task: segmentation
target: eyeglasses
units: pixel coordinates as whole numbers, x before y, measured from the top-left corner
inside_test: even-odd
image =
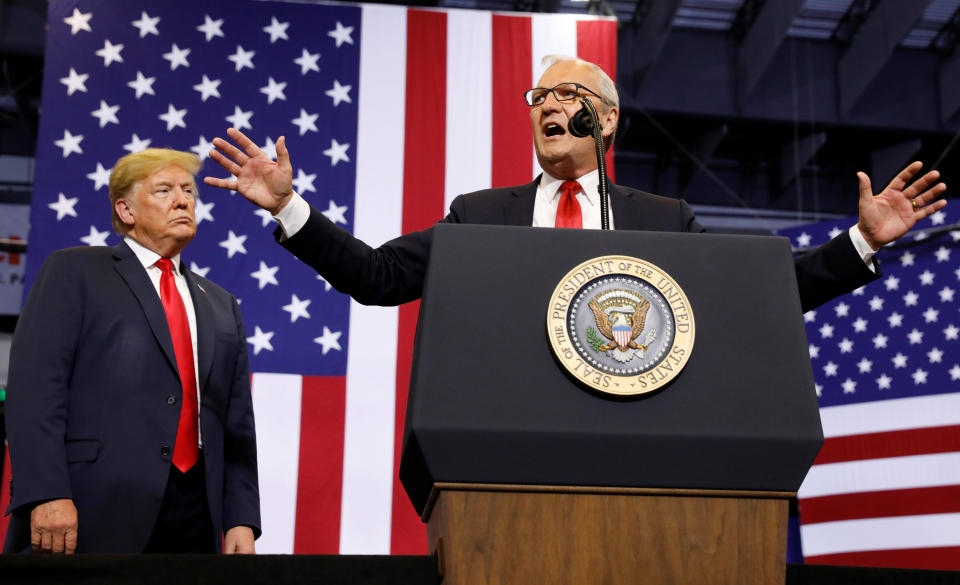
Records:
[[[578,83],[566,82],[557,85],[552,88],[534,88],[529,90],[524,93],[524,97],[527,105],[532,107],[542,105],[546,99],[548,94],[552,93],[557,101],[562,102],[570,102],[575,100],[582,95],[580,89],[600,99],[605,102],[604,98],[595,92],[584,86]]]

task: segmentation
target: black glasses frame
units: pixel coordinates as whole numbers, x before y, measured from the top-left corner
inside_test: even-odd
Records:
[[[580,95],[580,89],[598,98],[604,103],[606,103],[605,99],[594,91],[583,85],[575,82],[562,82],[551,88],[546,88],[538,87],[528,90],[523,94],[526,104],[531,107],[541,106],[543,102],[535,104],[532,102],[533,92],[540,90],[553,94],[556,100],[561,103],[575,101]],[[566,85],[572,85],[576,87],[578,94],[570,98],[561,98],[556,91],[557,88]],[[546,98],[546,93],[544,93],[544,102]]]

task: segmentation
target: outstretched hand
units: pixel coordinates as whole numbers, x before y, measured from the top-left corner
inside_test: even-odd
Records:
[[[918,222],[946,206],[947,202],[939,197],[947,190],[946,184],[936,182],[939,178],[939,172],[935,170],[928,172],[907,186],[913,178],[922,168],[922,162],[916,161],[906,167],[877,195],[873,194],[870,178],[864,172],[857,172],[860,194],[858,227],[869,245],[876,250],[904,235]]]
[[[285,206],[292,196],[292,168],[289,155],[285,145],[285,138],[281,136],[276,143],[277,161],[273,161],[251,140],[236,128],[227,128],[227,134],[240,148],[220,137],[214,138],[213,145],[217,148],[210,151],[210,157],[235,178],[226,178],[204,177],[204,183],[215,187],[237,191],[251,202],[275,215]]]

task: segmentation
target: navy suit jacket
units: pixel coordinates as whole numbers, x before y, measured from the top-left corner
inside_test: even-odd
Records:
[[[337,226],[313,208],[308,223],[291,238],[281,241],[282,245],[320,273],[333,286],[364,304],[394,305],[417,299],[421,296],[432,240],[432,228],[403,235],[376,248],[372,248]],[[802,307],[806,311],[878,278],[881,273],[875,261],[876,273],[870,270],[855,249],[848,235],[843,233],[824,245],[796,259],[795,264]],[[611,208],[616,230],[683,232],[705,232],[686,202],[611,184],[609,191]],[[440,222],[498,225],[528,226],[532,224],[538,179],[528,185],[485,190],[458,196],[451,204],[450,213]],[[280,241],[282,232],[278,229],[274,235]]]
[[[52,499],[71,498],[78,508],[78,553],[138,553],[144,550],[157,520],[169,475],[182,393],[171,337],[160,298],[138,258],[124,242],[115,246],[74,248],[53,252],[40,270],[19,319],[12,344],[7,403],[7,426],[12,468],[10,521],[5,549],[10,552],[29,548],[29,512],[38,504]],[[184,269],[196,313],[200,399],[200,425],[206,477],[206,492],[218,551],[222,549],[222,531],[244,524],[259,534],[260,521],[255,434],[245,334],[236,298],[214,283]]]

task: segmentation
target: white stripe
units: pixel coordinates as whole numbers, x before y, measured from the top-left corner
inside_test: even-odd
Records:
[[[960,393],[949,393],[939,395],[894,399],[866,403],[825,407],[820,410],[825,438],[851,435],[960,424]]]
[[[798,492],[798,498],[808,498],[830,495],[952,485],[960,485],[960,452],[884,458],[832,463],[813,466],[806,477]]]
[[[302,377],[298,375],[257,373],[252,376],[253,404],[255,417],[262,533],[256,544],[257,552],[264,554],[293,554],[294,545],[299,467],[300,430],[302,395]]]
[[[388,554],[390,550],[390,522],[393,480],[394,420],[398,312],[396,308],[365,307],[351,301],[346,394],[343,485],[341,507],[340,553],[345,554]],[[406,7],[363,5],[362,21],[357,166],[357,197],[355,209],[355,236],[375,246],[401,232],[404,135],[401,128],[405,110],[404,96],[406,63]]]
[[[803,554],[808,557],[829,554],[865,551],[960,546],[960,513],[877,518],[820,523],[802,526],[801,533]]]
[[[454,10],[447,13],[447,67],[445,183],[445,211],[457,195],[491,187],[492,169],[492,13],[486,12]]]
[[[562,55],[572,57],[577,57],[577,16],[557,14],[539,14],[532,17],[531,37],[532,41],[532,72],[531,87],[536,87],[540,78],[548,66],[543,64],[543,58],[549,55]],[[532,166],[532,177],[536,177],[542,171],[531,146]]]

